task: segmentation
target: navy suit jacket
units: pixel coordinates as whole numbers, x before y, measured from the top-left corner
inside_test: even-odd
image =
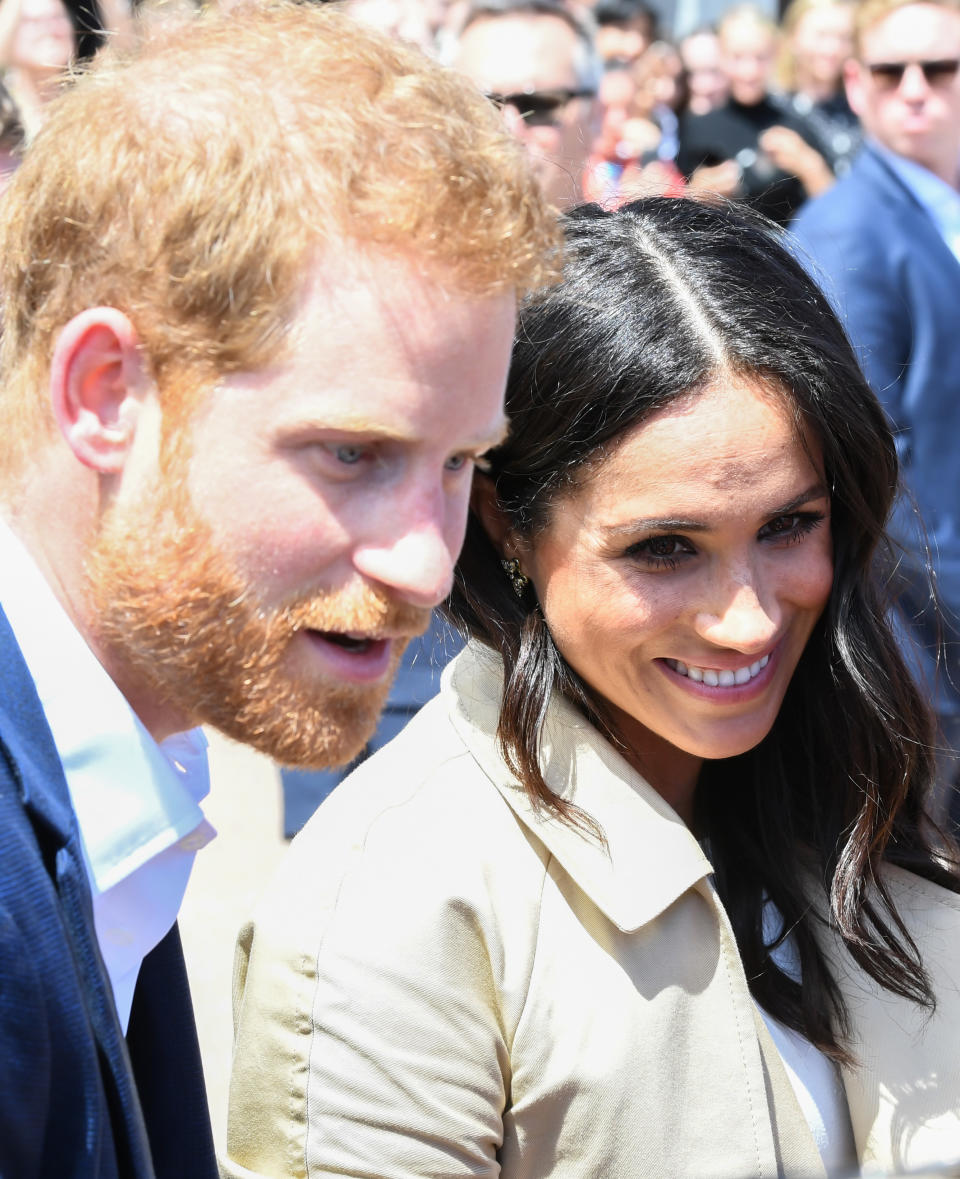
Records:
[[[61,765],[32,680],[4,615],[0,610],[0,1179],[121,1179],[212,1179],[217,1175],[194,1021],[176,926],[145,960],[135,992],[127,1040],[123,1036],[95,935],[91,897],[77,827]]]
[[[878,152],[866,145],[846,178],[804,207],[791,228],[799,244],[799,257],[807,264],[840,314],[871,386],[884,405],[894,426],[903,472],[930,544],[941,602],[946,611],[946,675],[935,676],[938,711],[956,714],[960,708],[960,445],[960,265],[930,217]],[[938,621],[929,604],[929,586],[923,570],[923,531],[908,500],[901,500],[893,526],[914,561],[904,567],[906,615],[915,619],[918,636],[927,653],[935,646]],[[929,657],[924,671],[933,674]]]

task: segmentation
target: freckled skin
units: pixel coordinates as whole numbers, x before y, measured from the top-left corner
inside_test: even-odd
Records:
[[[819,449],[812,438],[803,446],[780,398],[755,381],[723,377],[702,393],[690,395],[631,430],[579,487],[558,504],[548,528],[528,547],[518,547],[525,572],[532,578],[550,630],[562,655],[609,706],[637,767],[682,812],[687,807],[703,759],[729,757],[751,749],[769,732],[803,649],[829,597],[832,581],[832,546]],[[755,701],[719,702],[697,698],[684,681],[665,673],[664,659],[704,668],[743,668],[776,650],[776,664],[767,687]]]
[[[505,434],[503,396],[513,334],[515,303],[512,293],[480,298],[450,290],[411,259],[365,255],[358,246],[315,261],[290,329],[287,349],[265,370],[230,374],[200,396],[198,406],[171,436],[172,455],[163,450],[159,399],[147,398],[120,484],[88,565],[95,605],[85,621],[105,664],[156,736],[210,722],[290,764],[339,764],[355,754],[372,731],[405,638],[426,628],[430,610],[447,594],[464,533],[475,460]],[[375,682],[352,682],[342,646],[316,641],[317,634],[347,635],[350,641],[399,641]],[[144,639],[136,652],[125,638],[136,623]],[[244,665],[249,651],[256,652],[256,669]],[[202,667],[196,635],[205,635]]]

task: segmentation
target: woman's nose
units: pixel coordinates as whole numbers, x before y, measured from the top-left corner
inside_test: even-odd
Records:
[[[780,624],[780,612],[775,603],[763,600],[768,596],[760,593],[752,581],[731,587],[721,600],[711,604],[710,608],[699,610],[696,616],[696,629],[701,636],[717,646],[740,651],[746,654],[761,654],[774,640]]]

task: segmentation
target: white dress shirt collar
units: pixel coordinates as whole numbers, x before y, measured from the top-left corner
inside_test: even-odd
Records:
[[[199,729],[177,734],[159,745],[151,736],[72,623],[39,569],[9,527],[0,519],[0,601],[31,674],[59,754],[78,824],[92,889],[98,938],[125,1027],[141,960],[173,926],[196,851],[215,835],[198,804],[209,790],[205,737]]]

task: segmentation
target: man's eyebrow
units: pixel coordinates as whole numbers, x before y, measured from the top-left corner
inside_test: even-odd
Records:
[[[321,417],[299,418],[291,423],[291,431],[298,434],[309,432],[352,435],[365,438],[403,443],[417,442],[418,438],[417,432],[397,427],[365,416],[346,413]],[[456,449],[482,452],[493,448],[504,442],[509,432],[509,420],[502,416],[489,429],[469,438],[463,439],[456,444]]]
[[[640,531],[675,531],[697,533],[711,531],[711,526],[702,520],[680,517],[648,517],[638,518],[602,529],[606,534],[613,537]],[[761,515],[768,519],[790,514],[811,501],[828,498],[827,489],[820,480],[809,487],[789,501],[775,506]]]

